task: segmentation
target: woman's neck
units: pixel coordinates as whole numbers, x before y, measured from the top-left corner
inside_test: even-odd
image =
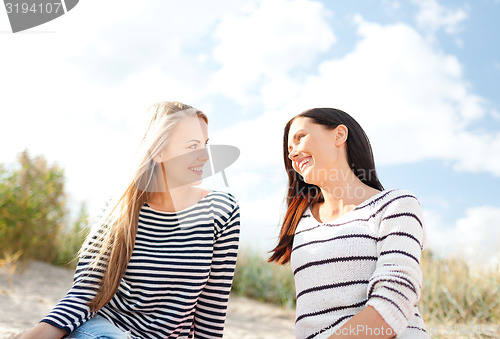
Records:
[[[324,200],[323,202],[318,204],[317,211],[321,218],[322,219],[332,220],[348,212],[367,199],[380,192],[380,191],[373,188],[365,184],[355,176],[351,169],[343,169],[343,175],[336,176],[337,180],[332,180],[323,183],[320,187]]]
[[[172,188],[165,192],[156,192],[152,193],[148,202],[148,203],[152,208],[168,212],[173,212],[181,210],[185,208],[194,204],[201,199],[201,190],[195,187],[189,186],[182,186],[180,187]]]

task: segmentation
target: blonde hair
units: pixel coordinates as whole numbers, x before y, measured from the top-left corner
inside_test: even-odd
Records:
[[[91,312],[97,311],[109,302],[116,292],[124,275],[134,247],[140,209],[150,198],[152,192],[166,192],[166,185],[158,174],[159,167],[154,158],[167,146],[169,138],[178,122],[188,116],[196,116],[208,123],[207,116],[202,112],[188,105],[177,102],[165,102],[153,104],[148,111],[151,115],[150,122],[139,148],[138,153],[139,161],[132,179],[127,188],[120,198],[110,205],[111,209],[105,212],[96,224],[81,248],[79,255],[90,259],[91,272],[96,271],[102,272],[102,276],[99,280],[97,294],[88,304]]]

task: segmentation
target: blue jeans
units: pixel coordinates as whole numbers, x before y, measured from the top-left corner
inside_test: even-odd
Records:
[[[129,333],[125,332],[118,328],[113,324],[103,317],[99,315],[96,315],[90,319],[83,324],[70,334],[67,338],[80,339],[125,339],[132,338]]]

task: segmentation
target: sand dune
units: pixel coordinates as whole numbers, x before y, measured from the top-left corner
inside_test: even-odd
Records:
[[[22,333],[36,325],[65,294],[71,285],[73,271],[34,261],[29,264],[23,271],[21,267],[11,277],[5,267],[0,269],[0,337],[5,339],[16,338]],[[229,304],[224,337],[230,339],[249,339],[294,338],[292,328],[294,316],[294,312],[272,305],[261,303],[241,297],[231,296]]]

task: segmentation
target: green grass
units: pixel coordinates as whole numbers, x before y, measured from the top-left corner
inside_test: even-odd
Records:
[[[289,265],[283,266],[269,263],[259,254],[251,250],[241,250],[238,256],[234,279],[232,289],[232,293],[250,298],[291,308],[295,308],[295,291],[293,275]]]

